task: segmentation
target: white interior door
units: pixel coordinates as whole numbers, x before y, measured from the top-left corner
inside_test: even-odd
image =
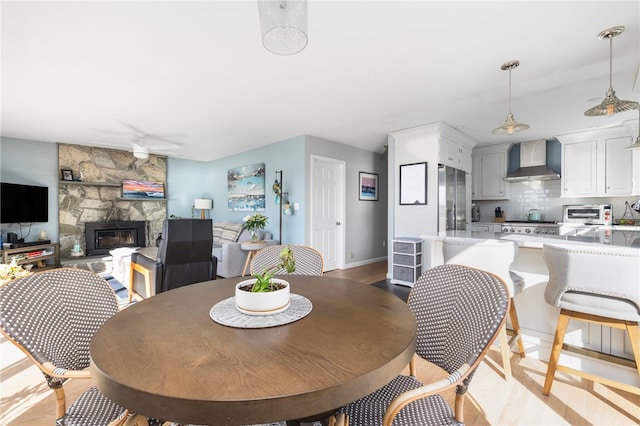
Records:
[[[311,163],[311,239],[311,245],[322,253],[324,260],[324,270],[344,269],[344,242],[345,238],[344,223],[345,163],[342,161],[323,157],[311,156]]]

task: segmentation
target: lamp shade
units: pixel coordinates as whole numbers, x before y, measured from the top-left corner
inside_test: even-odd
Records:
[[[613,38],[623,33],[625,28],[624,26],[616,26],[602,31],[598,36],[599,39],[609,39],[609,88],[604,99],[600,104],[585,111],[584,116],[608,116],[625,111],[639,108],[638,102],[625,100],[620,100],[616,95],[612,83],[612,64],[613,60],[612,47]]]
[[[195,199],[194,206],[195,209],[209,210],[213,208],[213,200],[200,198],[201,199]]]

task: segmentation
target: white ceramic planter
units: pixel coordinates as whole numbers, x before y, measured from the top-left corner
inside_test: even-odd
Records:
[[[251,315],[269,315],[281,312],[288,308],[290,303],[290,287],[288,282],[284,280],[276,278],[272,278],[273,282],[285,285],[285,287],[279,290],[268,292],[252,292],[239,289],[241,287],[255,283],[257,279],[253,278],[239,282],[236,286],[235,295],[236,307],[240,312]]]

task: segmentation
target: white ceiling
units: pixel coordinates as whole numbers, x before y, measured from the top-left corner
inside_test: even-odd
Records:
[[[596,38],[601,30],[622,24],[627,30],[613,41],[613,86],[620,99],[639,101],[640,31],[640,1],[510,1],[445,1],[308,1],[308,46],[300,54],[286,57],[273,55],[262,48],[256,1],[143,2],[20,2],[2,1],[2,136],[71,144],[128,146],[139,131],[151,135],[143,142],[153,145],[166,143],[153,135],[181,144],[181,148],[163,152],[175,157],[207,161],[306,134],[381,153],[390,131],[440,121],[450,124],[481,143],[531,140],[639,118],[635,110],[608,117],[585,117],[582,112],[600,102],[609,85],[609,41]],[[492,129],[504,123],[508,109],[508,73],[499,66],[515,58],[522,64],[512,72],[512,110],[516,119],[532,126],[529,130],[510,137],[492,135]]]

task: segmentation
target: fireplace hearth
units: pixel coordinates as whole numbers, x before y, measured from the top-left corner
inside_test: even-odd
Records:
[[[101,255],[108,254],[110,250],[122,247],[144,247],[146,239],[145,233],[146,221],[117,221],[115,222],[91,222],[85,223],[86,251],[86,256]]]

